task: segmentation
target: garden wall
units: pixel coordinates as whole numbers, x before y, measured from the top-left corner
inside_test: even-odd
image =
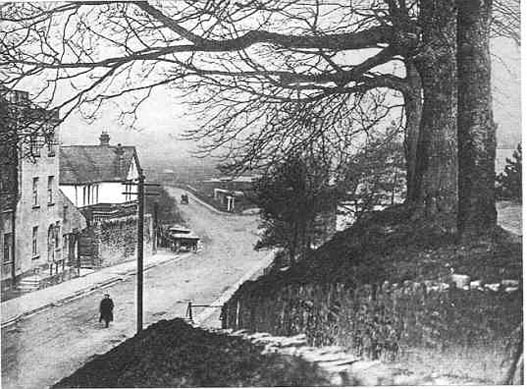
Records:
[[[137,244],[137,216],[125,217],[101,221],[90,227],[82,234],[80,241],[80,249],[81,261],[84,267],[95,267],[108,266],[123,262],[135,256]],[[150,255],[152,251],[153,228],[151,215],[145,215],[144,232],[144,251],[145,255]],[[91,266],[86,265],[91,262]]]
[[[407,282],[403,285],[387,284],[381,287],[364,286],[355,290],[343,285],[290,284],[275,288],[271,285],[254,282],[247,282],[223,308],[223,327],[270,333],[274,335],[287,336],[305,333],[311,346],[337,345],[344,347],[351,353],[362,357],[392,361],[408,361],[410,365],[424,363],[449,374],[473,374],[481,378],[485,376],[495,379],[504,373],[500,363],[508,353],[506,347],[522,320],[522,291],[517,289],[508,293],[501,291],[496,292],[483,288],[467,290],[441,285]]]

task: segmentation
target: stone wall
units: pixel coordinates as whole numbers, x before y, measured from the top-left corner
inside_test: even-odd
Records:
[[[250,341],[257,345],[264,345],[264,354],[273,353],[298,357],[310,362],[313,370],[333,386],[396,386],[447,385],[481,385],[483,382],[465,377],[458,377],[435,375],[417,374],[376,361],[370,361],[354,356],[341,347],[335,346],[315,347],[309,346],[306,336],[302,334],[290,337],[284,337],[274,336],[268,333],[249,333],[245,331],[213,330],[217,333],[239,337]],[[520,369],[515,369],[509,383],[518,384],[523,383]]]
[[[457,371],[468,370],[476,376],[485,375],[486,379],[502,376],[504,372],[500,363],[507,355],[507,345],[521,322],[523,294],[516,281],[505,281],[499,285],[473,285],[473,289],[457,288],[454,284],[424,283],[386,284],[381,287],[365,286],[354,290],[344,285],[291,284],[279,286],[253,282],[245,283],[224,307],[222,312],[223,328],[242,329],[282,336],[306,335],[309,346],[341,346],[355,355],[373,360],[378,359],[393,362],[407,358],[408,354],[431,355],[439,361],[454,363]]]
[[[136,256],[137,240],[137,216],[130,216],[110,220],[100,221],[87,228],[81,237],[80,244],[80,250],[81,262],[84,267],[94,267],[109,266],[126,261]],[[153,230],[152,219],[151,215],[145,215],[144,232],[144,255],[152,255]]]

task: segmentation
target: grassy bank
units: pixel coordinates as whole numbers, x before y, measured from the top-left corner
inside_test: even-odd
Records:
[[[179,318],[171,321],[162,320],[103,355],[97,357],[69,376],[57,383],[53,388],[88,387],[192,387],[309,386],[328,385],[327,381],[319,376],[314,366],[300,358],[275,354],[262,355],[263,346],[257,346],[247,340],[192,327]]]
[[[444,289],[451,281],[452,274],[463,274],[486,285],[508,280],[522,281],[521,243],[518,238],[497,227],[493,234],[466,242],[459,241],[453,236],[439,234],[427,226],[411,222],[409,213],[401,206],[373,215],[340,233],[314,253],[304,262],[293,265],[287,271],[275,271],[256,281],[244,284],[224,308],[224,326],[270,332],[279,335],[291,335],[302,332],[307,334],[313,346],[334,344],[348,348],[350,352],[368,358],[394,361],[404,368],[415,369],[421,373],[463,376],[489,383],[496,383],[503,374],[502,362],[507,356],[507,348],[522,320],[523,294],[521,289],[512,293],[487,289],[464,290],[454,288]]]

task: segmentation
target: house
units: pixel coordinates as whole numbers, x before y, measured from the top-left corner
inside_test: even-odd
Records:
[[[258,177],[256,176],[247,176],[229,177],[225,176],[223,177],[213,178],[207,179],[195,184],[200,192],[212,198],[215,204],[221,208],[229,212],[236,212],[241,211],[255,206],[250,202],[250,196],[254,189],[254,185]]]
[[[79,254],[81,267],[94,268],[119,263],[134,256],[137,243],[137,184],[141,168],[137,152],[134,146],[111,145],[109,133],[103,131],[99,138],[99,145],[69,145],[60,147],[60,187],[73,206],[79,209],[87,219],[88,227],[80,237]],[[145,215],[144,237],[145,249],[149,247],[148,243],[153,243],[153,229],[151,215]]]
[[[79,234],[86,226],[86,221],[77,209],[71,205],[59,188],[59,157],[57,152],[58,138],[58,114],[43,109],[32,103],[27,92],[2,89],[1,104],[12,120],[3,122],[2,134],[5,138],[0,145],[0,161],[2,173],[0,177],[1,205],[0,228],[0,242],[2,249],[2,289],[16,285],[20,287],[28,280],[29,288],[37,288],[50,277],[61,278],[75,270]]]
[[[138,180],[141,169],[135,146],[110,145],[110,138],[108,132],[102,132],[99,145],[76,145],[60,147],[60,187],[70,201],[84,213],[90,222],[105,219],[135,214],[137,207],[137,196],[131,193],[136,192],[136,186],[130,182]],[[129,184],[123,185],[126,180]]]

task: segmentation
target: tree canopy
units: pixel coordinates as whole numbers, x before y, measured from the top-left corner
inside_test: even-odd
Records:
[[[498,196],[503,199],[508,200],[522,201],[522,151],[521,144],[518,144],[512,155],[512,158],[506,158],[506,165],[503,172],[499,173],[497,177],[498,188]]]
[[[357,134],[406,113],[399,123],[405,127],[408,195],[417,217],[430,220],[446,231],[455,231],[459,212],[461,230],[478,228],[480,216],[485,215],[484,229],[496,223],[492,196],[481,188],[490,188],[495,131],[489,99],[480,99],[487,91],[490,83],[488,45],[490,34],[504,34],[518,40],[519,23],[518,0],[417,0],[362,0],[346,1],[241,0],[237,1],[125,2],[17,3],[1,5],[1,81],[10,88],[31,86],[37,99],[45,102],[47,108],[60,108],[63,117],[78,109],[89,117],[109,99],[120,102],[123,114],[133,118],[139,105],[149,97],[153,88],[167,86],[181,92],[198,110],[204,119],[202,127],[188,136],[207,140],[206,151],[221,148],[245,166],[303,147],[317,139],[324,139],[338,151],[351,146]],[[458,169],[458,129],[461,158],[466,169]],[[468,186],[476,173],[484,178]],[[463,202],[470,196],[479,196],[480,201]],[[479,112],[472,122],[467,111]],[[468,81],[470,74],[479,82]],[[480,105],[463,104],[472,101]]]
[[[330,216],[335,214],[337,185],[330,185],[327,162],[318,155],[304,153],[288,155],[282,162],[275,165],[270,169],[256,182],[253,202],[261,209],[261,221],[262,234],[256,245],[256,249],[265,248],[281,248],[289,259],[290,263],[305,259],[307,253],[328,238],[326,225],[335,222]]]

